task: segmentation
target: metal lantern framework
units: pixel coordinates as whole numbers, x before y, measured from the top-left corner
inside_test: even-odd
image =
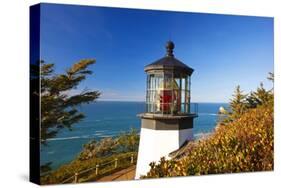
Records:
[[[193,69],[189,67],[174,57],[173,50],[175,46],[172,41],[168,41],[166,46],[167,52],[166,56],[153,63],[146,66],[144,71],[147,73],[146,108],[146,113],[160,114],[175,115],[182,115],[190,113],[190,96],[191,76]]]

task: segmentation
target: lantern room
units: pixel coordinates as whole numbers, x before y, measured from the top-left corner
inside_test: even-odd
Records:
[[[175,47],[174,43],[172,41],[168,41],[166,45],[166,56],[160,59],[153,63],[146,66],[145,71],[147,74],[147,79],[146,102],[146,113],[160,114],[175,115],[182,115],[190,113],[190,94],[191,76],[193,69],[189,67],[174,57],[173,51]]]

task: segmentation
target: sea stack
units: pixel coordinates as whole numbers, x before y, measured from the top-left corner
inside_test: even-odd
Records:
[[[219,114],[226,114],[227,112],[223,106],[220,106],[219,110]]]
[[[172,41],[168,41],[166,47],[166,55],[162,58],[151,64],[147,65],[144,69],[147,75],[146,104],[146,112],[138,115],[141,119],[141,125],[140,140],[135,180],[139,179],[141,175],[146,175],[150,168],[149,164],[154,161],[158,162],[162,156],[167,158],[170,153],[178,149],[187,141],[193,139],[193,119],[197,116],[196,112],[192,113],[190,107],[190,97],[191,75],[194,70],[175,58],[173,51],[175,47],[174,43]]]

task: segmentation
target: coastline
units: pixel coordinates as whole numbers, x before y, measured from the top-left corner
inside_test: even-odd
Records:
[[[87,143],[94,139],[99,140],[106,137],[112,137],[116,136],[120,133],[130,129],[131,128],[135,128],[139,131],[140,121],[135,115],[139,112],[143,112],[143,102],[124,102],[116,101],[114,102],[104,101],[102,102],[98,102],[82,106],[81,108],[86,114],[86,119],[80,123],[73,126],[73,131],[65,130],[58,134],[57,137],[48,141],[49,147],[42,148],[41,154],[42,164],[49,162],[55,162],[51,165],[53,169],[57,169],[61,166],[73,160],[82,149],[83,144]],[[228,105],[225,103],[199,103],[199,117],[195,121],[195,126],[194,135],[196,139],[202,135],[211,132],[215,126],[215,123],[217,119],[216,113],[221,105]],[[121,111],[116,112],[116,110],[122,107]],[[60,156],[59,158],[55,156]],[[113,107],[110,105],[113,104]]]

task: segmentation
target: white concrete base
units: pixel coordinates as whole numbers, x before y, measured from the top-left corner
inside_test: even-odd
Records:
[[[135,179],[139,179],[141,175],[146,175],[149,170],[150,170],[150,165],[149,167],[150,162],[157,162],[161,159],[160,158],[164,156],[169,159],[168,154],[176,150],[187,140],[191,140],[193,139],[193,135],[192,128],[190,129],[174,130],[158,130],[143,128],[141,128],[140,139],[139,149],[138,154],[137,165]]]

